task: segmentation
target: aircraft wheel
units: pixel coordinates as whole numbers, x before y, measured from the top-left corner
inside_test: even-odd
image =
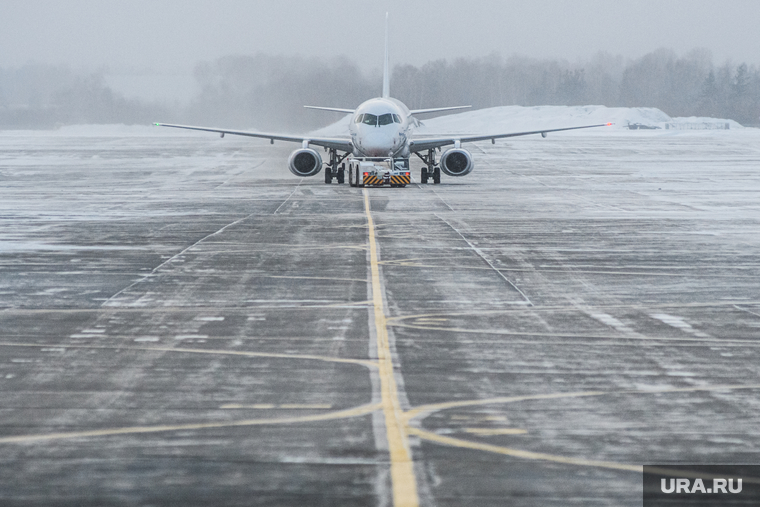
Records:
[[[345,171],[343,166],[341,166],[341,167],[337,172],[337,180],[338,184],[344,184],[345,178]]]
[[[428,182],[428,173],[427,168],[423,167],[422,169],[421,167],[421,175],[420,180],[422,184],[427,184]]]
[[[440,167],[435,167],[433,173],[433,180],[434,184],[440,184],[441,177],[440,172]]]
[[[331,184],[332,180],[332,171],[330,167],[329,166],[325,168],[325,174],[324,176],[326,185],[327,184]]]

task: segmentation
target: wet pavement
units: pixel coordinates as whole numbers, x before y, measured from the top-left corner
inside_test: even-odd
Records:
[[[361,190],[292,176],[284,165],[293,146],[150,129],[6,133],[0,136],[0,499],[4,505],[527,505],[640,505],[642,463],[757,463],[760,455],[760,173],[760,131],[582,133],[522,139],[472,147],[476,168],[470,176],[432,185]]]

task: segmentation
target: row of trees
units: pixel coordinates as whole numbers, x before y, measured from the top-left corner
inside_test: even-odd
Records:
[[[115,92],[107,85],[103,74],[99,72],[89,74],[74,72],[68,67],[36,64],[14,69],[0,69],[0,128],[30,129],[45,128],[74,124],[136,124],[150,122],[156,113],[168,113],[169,108],[163,105],[146,103],[135,99],[128,99]]]
[[[380,93],[380,72],[363,73],[353,62],[340,58],[324,62],[300,57],[250,56],[231,56],[196,65],[195,76],[201,91],[186,105],[151,104],[122,97],[109,88],[100,74],[80,75],[64,67],[34,66],[0,71],[0,128],[49,127],[56,124],[87,123],[148,123],[158,116],[173,121],[285,130],[315,128],[339,117],[303,109],[303,105],[322,105],[350,108]],[[708,116],[734,119],[742,124],[757,125],[760,121],[760,71],[759,67],[729,62],[716,66],[707,50],[695,50],[683,56],[662,48],[632,61],[601,52],[585,62],[572,64],[562,60],[491,56],[477,59],[436,60],[421,66],[399,65],[394,68],[391,83],[392,94],[413,108],[468,104],[481,108],[508,105],[577,105],[638,106],[657,107],[672,116]]]
[[[737,65],[730,62],[715,67],[708,51],[696,50],[680,58],[673,51],[662,49],[632,61],[602,53],[582,64],[572,65],[556,60],[535,60],[515,57],[503,60],[496,56],[477,60],[435,61],[418,68],[408,65],[396,67],[393,81],[395,94],[412,107],[431,107],[438,104],[471,104],[479,108],[506,105],[578,105],[595,104],[630,107],[657,107],[672,116],[707,116],[733,119],[744,124],[760,124],[760,69],[742,63]]]

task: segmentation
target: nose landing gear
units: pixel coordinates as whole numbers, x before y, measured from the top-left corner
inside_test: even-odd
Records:
[[[436,165],[435,156],[435,150],[430,148],[426,157],[415,151],[415,154],[428,165],[425,167],[421,168],[421,175],[420,180],[422,184],[427,184],[430,178],[432,178],[434,184],[440,184],[441,178],[441,174],[440,167]]]
[[[330,162],[325,168],[325,184],[331,184],[333,179],[336,179],[338,184],[344,184],[345,180],[345,163],[341,163],[350,153],[346,153],[339,157],[336,149],[330,149]]]

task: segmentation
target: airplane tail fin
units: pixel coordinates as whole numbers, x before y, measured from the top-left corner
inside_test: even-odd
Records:
[[[383,82],[382,97],[387,99],[390,95],[389,88],[389,62],[388,43],[389,45],[388,36],[388,14],[386,11],[385,38],[385,56],[384,61]]]

